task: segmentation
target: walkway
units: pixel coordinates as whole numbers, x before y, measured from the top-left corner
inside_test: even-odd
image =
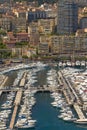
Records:
[[[73,105],[75,110],[77,113],[79,118],[81,119],[85,119],[85,117],[79,105],[75,103],[74,105]]]
[[[23,76],[20,82],[19,87],[23,87],[25,84],[27,74],[28,73],[24,72]]]
[[[14,103],[15,106],[14,109],[11,120],[9,128],[12,129],[13,129],[14,125],[17,112],[19,105],[21,101],[22,95],[22,90],[19,90],[17,93]]]
[[[7,82],[8,78],[6,75],[3,81],[0,85],[0,89],[3,89],[6,82]],[[2,93],[2,91],[0,91],[0,96]]]

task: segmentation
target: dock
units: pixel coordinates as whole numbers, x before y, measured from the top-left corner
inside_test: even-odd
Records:
[[[24,72],[23,76],[20,82],[19,87],[23,87],[25,84],[27,74],[28,73]]]
[[[77,114],[79,119],[77,121],[79,120],[82,121],[80,120],[87,121],[87,119],[84,114],[81,108],[80,107],[82,104],[80,99],[76,92],[74,87],[69,80],[64,77],[61,71],[59,72],[58,73],[58,77],[61,81],[63,85],[62,87],[64,87],[63,92],[64,95],[68,104],[68,105],[72,105],[74,108]]]
[[[5,77],[1,84],[0,85],[0,89],[3,89],[6,82],[7,82],[8,78],[6,75]],[[0,95],[1,95],[3,91],[0,91]]]
[[[61,82],[60,86],[62,84],[63,93],[65,97],[68,104],[71,105],[72,105],[74,100],[74,96],[71,90],[63,76],[61,72],[58,72],[58,78],[59,78]]]
[[[72,101],[71,103],[69,96],[66,91],[67,90],[63,90],[63,93],[65,97],[68,104],[71,105],[72,105]]]
[[[17,112],[19,106],[21,101],[22,95],[22,89],[18,90],[18,91],[16,95],[15,101],[14,102],[14,106],[15,104],[12,116],[10,123],[10,124],[9,128],[12,129],[14,128],[14,125]]]
[[[76,103],[73,105],[75,110],[78,115],[79,119],[86,119],[81,109],[77,103]]]

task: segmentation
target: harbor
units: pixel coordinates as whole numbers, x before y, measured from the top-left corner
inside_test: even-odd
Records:
[[[36,68],[34,63],[29,67],[28,65],[28,67],[24,65],[24,69],[22,69],[16,68],[17,76],[14,80],[14,81],[11,88],[7,88],[3,86],[0,90],[2,92],[1,97],[3,94],[4,93],[8,93],[12,95],[10,98],[8,95],[7,99],[10,99],[9,104],[7,100],[6,103],[2,104],[1,107],[7,110],[8,107],[10,112],[11,111],[12,111],[10,117],[8,125],[7,124],[3,126],[2,125],[2,130],[5,128],[8,129],[14,129],[24,128],[24,129],[28,128],[32,128],[36,127],[38,123],[37,120],[32,117],[33,114],[32,109],[34,109],[37,103],[36,98],[35,100],[35,95],[39,93],[50,93],[50,97],[52,98],[53,102],[51,102],[51,106],[55,109],[55,106],[58,110],[58,114],[57,116],[58,120],[63,119],[63,121],[70,122],[72,122],[76,124],[87,124],[86,110],[86,106],[84,101],[81,97],[77,91],[77,89],[76,84],[72,83],[71,77],[68,75],[72,74],[76,76],[76,74],[81,76],[81,72],[78,69],[76,70],[73,68],[70,69],[66,68],[63,70],[62,69],[57,71],[56,67],[51,66],[50,69],[48,64],[43,64],[39,65],[40,63],[39,62],[37,66],[36,64]],[[44,78],[45,82],[43,84],[43,79],[40,81],[37,78],[37,74],[39,79],[41,79],[41,71],[45,73],[46,77]],[[86,75],[86,72],[82,72],[82,75]],[[38,80],[42,84],[38,84],[37,86]],[[46,68],[48,68],[46,71],[48,72],[44,72]],[[34,66],[34,67],[31,68],[31,66]],[[75,111],[73,114],[73,110]]]

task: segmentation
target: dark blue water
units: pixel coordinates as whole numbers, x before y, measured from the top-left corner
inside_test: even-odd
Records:
[[[37,102],[32,111],[33,115],[32,114],[32,118],[37,120],[36,126],[35,129],[29,129],[31,128],[25,129],[20,129],[23,130],[82,130],[87,129],[87,127],[86,126],[82,127],[84,126],[79,126],[73,123],[68,123],[60,119],[58,119],[59,110],[55,108],[52,107],[50,103],[54,100],[51,98],[50,99],[50,94],[48,93],[39,93],[35,95],[36,99]],[[20,130],[19,128],[18,130]]]

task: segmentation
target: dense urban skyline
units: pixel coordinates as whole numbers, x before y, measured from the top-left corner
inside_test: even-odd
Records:
[[[82,7],[78,6],[82,4],[80,0],[76,2],[75,0],[58,0],[58,2],[54,4],[45,3],[41,5],[38,5],[34,2],[27,2],[29,3],[23,2],[12,2],[12,0],[10,0],[10,5],[6,2],[2,4],[0,4],[0,25],[1,41],[0,45],[2,50],[3,47],[4,51],[4,52],[1,50],[1,57],[7,57],[7,53],[9,56],[11,53],[11,57],[25,57],[30,58],[35,57],[33,58],[44,57],[60,57],[60,56],[69,58],[73,57],[77,58],[79,54],[80,57],[83,56],[86,58],[87,51],[87,44],[86,46],[87,40],[87,7],[85,6]]]

